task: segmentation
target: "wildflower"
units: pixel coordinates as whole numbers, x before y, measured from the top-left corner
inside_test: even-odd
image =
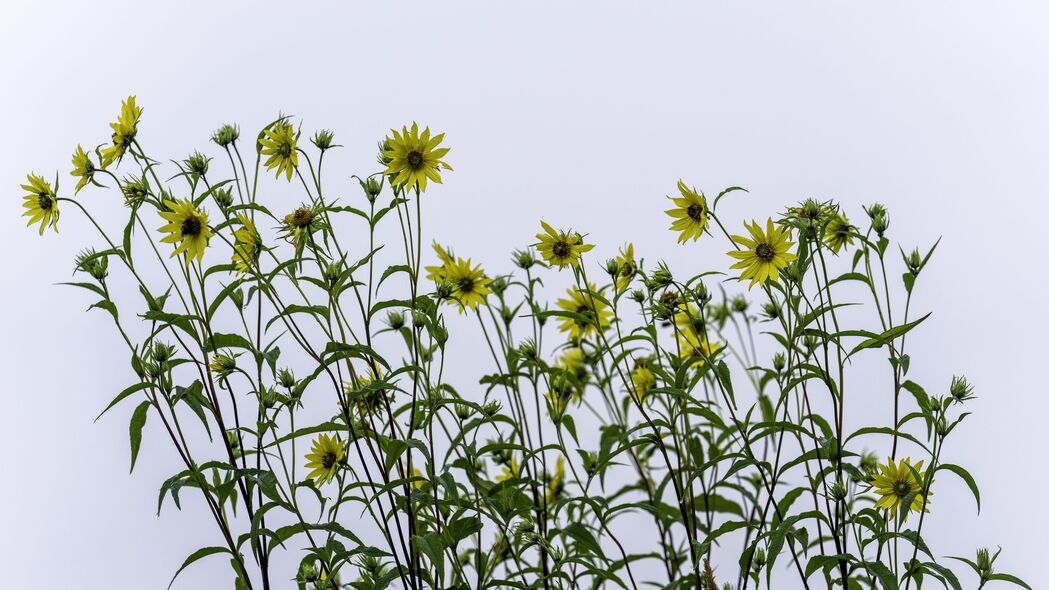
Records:
[[[121,112],[116,122],[109,124],[113,131],[112,136],[112,145],[102,151],[101,167],[106,168],[115,161],[119,161],[133,142],[137,133],[137,124],[142,113],[142,108],[136,105],[136,97],[131,95],[122,103]]]
[[[187,263],[194,258],[201,262],[204,252],[212,233],[208,226],[206,213],[197,210],[193,202],[188,199],[184,200],[165,200],[164,204],[170,211],[160,211],[160,216],[170,223],[158,229],[163,233],[169,234],[160,241],[166,243],[178,244],[172,256],[182,253],[186,254]]]
[[[757,284],[764,284],[770,279],[774,281],[778,280],[780,270],[797,257],[788,250],[795,244],[790,241],[790,230],[775,227],[770,217],[765,232],[755,221],[746,226],[750,234],[749,238],[736,235],[732,236],[733,241],[743,249],[730,251],[727,255],[740,260],[730,268],[743,270],[739,279],[744,280],[751,279],[750,288]]]
[[[824,243],[836,254],[842,249],[852,245],[855,226],[851,225],[844,214],[837,214],[824,226],[823,239]]]
[[[619,249],[619,256],[615,259],[618,264],[618,272],[615,279],[615,285],[617,293],[621,293],[625,292],[636,275],[638,270],[634,255],[634,248],[632,242]]]
[[[241,274],[249,272],[257,260],[260,249],[260,236],[253,223],[247,215],[240,213],[236,216],[241,226],[233,232],[235,240],[232,257],[236,272]]]
[[[590,244],[584,244],[582,235],[574,232],[565,232],[556,230],[544,221],[540,221],[545,233],[535,234],[539,241],[535,246],[546,261],[562,270],[566,266],[577,266],[583,252],[591,250],[594,246]]]
[[[647,357],[643,357],[636,360],[633,368],[629,375],[631,383],[630,394],[637,403],[642,403],[645,399],[650,390],[656,386],[656,379],[654,374],[650,368],[650,361]]]
[[[338,437],[330,437],[325,434],[320,434],[316,440],[312,443],[311,452],[305,455],[307,462],[305,467],[311,470],[306,476],[317,484],[323,484],[332,480],[336,474],[345,457],[345,447]]]
[[[216,354],[208,365],[211,370],[220,377],[225,377],[232,373],[236,368],[236,363],[235,358],[224,354]]]
[[[687,309],[680,310],[674,316],[675,330],[680,351],[681,357],[689,360],[689,364],[693,365],[704,366],[708,360],[712,360],[724,346],[709,342],[704,334],[703,319],[691,304]]]
[[[489,285],[492,281],[486,277],[480,265],[472,265],[470,259],[459,259],[447,267],[444,279],[452,284],[453,288],[451,296],[453,300],[458,302],[461,313],[467,309],[476,310],[478,306],[486,303],[486,296],[492,292]]]
[[[310,140],[313,145],[323,152],[333,147],[335,147],[333,143],[334,136],[332,130],[318,130]]]
[[[121,191],[124,197],[125,204],[132,207],[136,206],[148,196],[150,192],[149,186],[145,177],[138,178],[132,177],[124,178],[124,182],[121,186]]]
[[[87,183],[92,182],[95,170],[94,165],[90,158],[80,145],[78,145],[72,156],[72,162],[73,168],[71,175],[79,178],[75,190],[77,194]]]
[[[553,475],[549,479],[546,489],[545,500],[545,505],[548,506],[554,503],[560,497],[564,490],[565,468],[565,464],[564,457],[558,457]]]
[[[695,190],[686,186],[681,179],[676,185],[682,197],[668,197],[676,207],[665,212],[674,219],[669,229],[680,232],[677,243],[684,243],[690,239],[694,241],[698,240],[706,228],[708,221],[708,210],[705,196]]]
[[[527,270],[534,266],[536,261],[529,247],[522,250],[515,250],[513,253],[514,264],[523,270]]]
[[[892,514],[896,515],[898,510],[908,495],[915,494],[908,509],[915,512],[927,511],[925,498],[921,492],[922,487],[919,478],[925,478],[925,473],[921,471],[923,461],[917,462],[912,468],[908,459],[902,459],[898,464],[894,462],[893,457],[888,457],[888,464],[879,466],[880,472],[872,477],[870,481],[874,487],[874,491],[881,496],[875,503],[876,507],[890,510]],[[915,471],[919,473],[915,478]]]
[[[442,168],[452,170],[450,166],[441,159],[449,152],[449,148],[438,148],[444,136],[443,132],[431,137],[429,127],[425,128],[420,136],[418,126],[414,121],[410,130],[405,125],[400,132],[391,128],[393,138],[387,137],[383,144],[381,158],[387,167],[384,174],[390,178],[392,184],[408,189],[415,188],[421,192],[425,192],[428,179],[438,183],[442,182],[439,173]]]
[[[556,366],[562,369],[580,381],[585,381],[587,377],[587,367],[582,349],[576,346],[574,346],[564,350],[556,362]]]
[[[286,239],[289,239],[298,249],[303,243],[305,238],[309,238],[319,225],[316,214],[312,209],[304,207],[298,207],[291,213],[285,216],[283,220],[284,224],[283,232]]]
[[[974,398],[973,391],[973,387],[969,382],[965,376],[953,376],[950,386],[949,391],[952,397],[959,402],[964,402]]]
[[[449,248],[443,247],[434,240],[432,247],[436,254],[441,264],[439,265],[425,266],[427,272],[426,279],[439,283],[444,280],[450,266],[454,265],[456,260],[454,255]]]
[[[567,332],[574,341],[578,341],[587,336],[603,330],[608,326],[611,314],[602,298],[601,291],[591,284],[586,292],[574,286],[568,290],[568,297],[557,300],[556,305],[563,310],[577,314],[580,318],[560,317],[560,331]]]
[[[213,133],[212,138],[211,136],[212,141],[221,147],[226,148],[236,142],[240,134],[239,126],[229,124],[225,124]]]
[[[298,168],[297,142],[301,132],[297,132],[291,124],[282,120],[263,130],[263,136],[259,141],[261,148],[261,155],[268,157],[264,163],[268,171],[276,168],[276,177],[280,177],[282,173],[286,176],[287,180],[291,182],[292,174]]]
[[[28,193],[23,197],[24,201],[23,206],[26,210],[22,216],[30,218],[28,222],[27,227],[35,223],[40,223],[39,234],[43,234],[46,227],[50,225],[57,232],[57,224],[59,215],[57,198],[50,184],[43,177],[30,173],[27,177],[28,183],[20,186]]]

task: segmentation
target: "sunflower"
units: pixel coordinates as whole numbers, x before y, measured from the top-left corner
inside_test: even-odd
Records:
[[[306,454],[305,458],[307,459],[306,468],[311,470],[306,476],[317,484],[323,484],[332,480],[343,463],[346,454],[344,444],[336,437],[330,437],[325,434],[320,434],[317,439],[313,442],[310,453]]]
[[[890,510],[894,517],[908,495],[915,494],[908,509],[915,512],[928,511],[926,499],[921,492],[922,486],[919,480],[925,478],[925,473],[921,471],[923,461],[918,462],[911,467],[909,459],[902,459],[899,463],[895,463],[892,457],[888,457],[888,464],[879,466],[880,473],[873,475],[870,480],[875,492],[881,496],[875,503],[875,507]],[[919,473],[916,478],[915,472]]]
[[[568,290],[568,297],[557,300],[556,305],[563,310],[583,316],[579,318],[559,317],[560,324],[559,331],[567,332],[572,339],[577,342],[587,336],[608,327],[611,314],[603,300],[598,297],[603,297],[602,292],[590,283],[587,293],[577,287],[573,287]]]
[[[521,471],[519,463],[515,459],[511,458],[507,464],[503,466],[502,474],[496,476],[495,481],[500,482],[506,481],[520,477]]]
[[[142,108],[136,105],[136,97],[132,95],[123,101],[120,114],[116,121],[110,124],[112,131],[112,145],[102,150],[101,167],[106,168],[115,161],[119,161],[133,142],[137,133],[137,125],[142,113]]]
[[[651,389],[656,386],[656,378],[650,367],[650,360],[646,357],[636,359],[634,367],[629,375],[631,386],[629,391],[633,399],[638,403],[642,403]]]
[[[669,229],[680,232],[677,243],[684,243],[690,239],[694,241],[698,240],[705,230],[708,222],[708,210],[705,196],[695,190],[685,185],[681,179],[676,185],[682,197],[667,197],[674,203],[675,207],[665,212],[674,219]]]
[[[80,179],[77,184],[75,190],[78,193],[87,183],[92,181],[93,174],[95,170],[92,162],[81,146],[78,145],[72,156],[72,162],[73,168],[71,175]]]
[[[250,271],[258,258],[261,242],[259,234],[249,217],[241,213],[236,216],[242,226],[233,232],[235,240],[233,249],[232,260],[235,265],[237,273],[246,273]]]
[[[291,124],[282,120],[263,130],[263,136],[259,141],[261,148],[261,155],[268,157],[264,163],[268,171],[276,168],[276,177],[280,177],[283,172],[288,180],[291,181],[293,172],[298,166],[297,149],[296,145],[301,132],[297,132]]]
[[[297,249],[303,244],[304,238],[310,237],[315,230],[319,228],[319,221],[316,212],[312,209],[305,207],[298,207],[291,213],[285,216],[283,220],[284,224],[284,237],[293,243]]]
[[[577,266],[582,254],[590,250],[595,246],[588,244],[584,244],[582,235],[578,233],[558,231],[542,220],[541,225],[546,233],[536,234],[539,242],[534,244],[547,262],[562,269],[566,266]]]
[[[488,285],[492,280],[486,277],[480,265],[472,265],[470,259],[459,258],[454,263],[446,264],[443,280],[452,284],[452,299],[449,303],[458,303],[460,312],[466,311],[464,309],[476,310],[478,306],[486,303],[486,296],[492,292]]]
[[[615,281],[615,285],[617,293],[625,292],[638,270],[634,255],[634,248],[632,242],[619,249],[619,255],[616,259],[618,266],[618,272]]]
[[[545,497],[545,505],[548,506],[552,504],[561,497],[564,489],[565,471],[565,464],[564,457],[558,457],[553,475],[547,475],[548,480]]]
[[[20,187],[28,193],[23,197],[24,201],[23,206],[26,210],[22,215],[30,218],[28,222],[27,227],[35,223],[40,223],[39,234],[42,235],[47,226],[53,227],[57,234],[57,224],[59,215],[57,198],[50,184],[43,177],[31,173],[27,175],[27,182]]]
[[[441,159],[449,152],[449,148],[438,148],[444,136],[443,132],[431,137],[429,127],[425,128],[420,136],[418,126],[414,121],[410,130],[405,125],[400,132],[391,128],[392,138],[388,137],[383,145],[382,161],[388,166],[383,174],[391,178],[391,184],[409,189],[416,188],[421,192],[425,192],[428,179],[438,183],[442,182],[439,173],[442,168],[452,170],[450,166]]]
[[[576,346],[574,346],[564,350],[556,362],[556,366],[564,370],[572,375],[577,379],[585,382],[588,374],[586,364],[582,349]]]
[[[171,256],[175,256],[180,253],[185,253],[187,263],[194,258],[201,262],[204,252],[212,233],[208,226],[206,213],[197,210],[191,199],[182,200],[166,200],[162,202],[169,211],[161,211],[159,215],[169,223],[158,230],[167,234],[160,242],[178,244]]]
[[[744,225],[750,233],[750,238],[736,235],[732,236],[733,241],[743,249],[729,251],[727,255],[740,260],[730,268],[743,270],[739,280],[751,279],[751,288],[756,284],[765,284],[767,280],[778,280],[780,270],[787,266],[789,262],[797,258],[795,254],[788,251],[795,244],[789,241],[791,236],[789,229],[776,227],[770,217],[764,232],[756,221]]]
[[[716,343],[710,343],[705,336],[702,317],[697,309],[691,305],[686,309],[682,309],[676,312],[674,316],[675,331],[682,358],[690,360],[690,364],[703,366],[709,360],[714,358],[723,346]]]
[[[824,229],[823,236],[824,243],[836,254],[842,249],[852,245],[855,226],[851,225],[844,214],[838,214],[828,221]]]
[[[450,266],[455,264],[455,258],[450,249],[443,247],[434,240],[432,247],[441,263],[440,265],[426,266],[427,275],[427,279],[432,281],[438,283],[444,280]]]

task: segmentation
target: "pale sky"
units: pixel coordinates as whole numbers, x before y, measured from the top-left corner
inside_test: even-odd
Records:
[[[215,540],[200,505],[155,516],[157,489],[178,465],[156,429],[147,428],[139,467],[128,477],[127,406],[93,424],[96,413],[132,380],[121,343],[104,312],[83,313],[91,300],[55,283],[70,280],[73,255],[95,241],[87,222],[66,210],[57,236],[24,228],[18,186],[30,170],[73,186],[67,165],[74,146],[102,143],[122,98],[134,93],[145,108],[140,138],[165,158],[184,158],[192,149],[213,150],[207,139],[219,124],[237,121],[248,138],[282,111],[300,117],[306,130],[331,127],[344,148],[336,159],[349,194],[349,174],[374,172],[375,141],[389,128],[414,120],[445,132],[454,171],[434,194],[427,232],[491,268],[510,270],[508,252],[532,241],[540,218],[588,232],[602,259],[632,239],[650,260],[697,272],[708,264],[723,264],[721,246],[677,245],[665,226],[664,198],[679,177],[709,193],[734,184],[751,191],[733,209],[735,218],[766,216],[806,197],[838,200],[853,217],[875,200],[891,211],[891,233],[906,246],[923,246],[944,237],[913,304],[933,314],[912,342],[913,377],[941,393],[953,373],[966,373],[980,396],[949,453],[951,461],[968,466],[983,490],[981,516],[959,482],[945,482],[927,537],[937,555],[971,555],[979,545],[1004,547],[999,568],[1025,578],[1035,589],[1049,585],[1043,564],[1049,545],[1039,528],[1048,523],[1045,426],[1049,395],[1041,370],[1048,352],[1044,264],[1049,152],[1049,7],[1039,2],[623,2],[537,2],[378,3],[179,2],[161,10],[156,2],[10,2],[0,8],[0,109],[7,117],[0,181],[8,196],[0,220],[0,244],[7,255],[0,301],[8,313],[0,346],[5,411],[0,412],[0,446],[5,477],[0,489],[0,585],[13,588],[160,589],[188,553]],[[175,587],[229,588],[225,563],[200,562]]]

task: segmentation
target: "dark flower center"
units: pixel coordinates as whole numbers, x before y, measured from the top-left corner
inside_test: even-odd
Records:
[[[472,278],[467,277],[459,280],[457,284],[459,291],[463,293],[472,293],[474,289],[474,282]]]
[[[897,496],[903,497],[910,493],[911,489],[909,483],[901,481],[896,483],[894,491]]]
[[[321,460],[322,464],[325,469],[331,469],[334,465],[336,461],[335,453],[329,451],[324,453]]]
[[[625,261],[620,268],[619,276],[624,277],[632,277],[636,272],[636,268],[634,264],[629,261]]]
[[[699,203],[694,203],[689,205],[687,209],[687,215],[692,219],[698,221],[702,221],[704,213],[704,208],[703,204]]]
[[[308,210],[304,208],[299,208],[294,211],[289,220],[291,224],[297,227],[304,227],[310,224],[313,218],[313,214]]]
[[[551,250],[554,256],[558,258],[567,258],[571,253],[571,245],[564,239],[556,240],[552,245]]]
[[[51,197],[47,194],[41,193],[38,197],[38,205],[41,209],[46,211],[51,209],[53,205],[53,201]]]
[[[412,170],[416,170],[420,169],[423,165],[424,161],[424,156],[419,150],[413,150],[409,151],[406,157],[406,161],[408,165]]]
[[[292,151],[292,147],[290,143],[285,142],[280,144],[277,149],[278,153],[281,157],[286,158],[290,155]]]
[[[183,236],[194,237],[200,234],[202,228],[200,220],[195,217],[188,217],[181,223],[181,233]]]
[[[755,252],[756,256],[763,261],[767,262],[771,262],[775,255],[775,250],[768,244],[763,242],[757,245]]]

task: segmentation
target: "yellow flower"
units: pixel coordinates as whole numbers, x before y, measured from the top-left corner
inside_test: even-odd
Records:
[[[336,437],[330,437],[325,434],[320,434],[316,440],[312,443],[311,452],[305,455],[307,462],[305,467],[311,470],[306,476],[317,484],[323,484],[332,480],[341,466],[345,456],[345,445]]]
[[[824,229],[823,242],[836,254],[844,247],[847,249],[853,242],[853,234],[856,228],[850,224],[847,218],[844,214],[839,214],[828,221]]]
[[[40,223],[39,234],[42,235],[47,226],[53,227],[57,234],[57,224],[59,215],[57,198],[51,186],[43,177],[31,173],[27,175],[28,183],[20,186],[28,193],[23,197],[24,201],[23,206],[26,210],[22,215],[30,218],[28,222],[27,227],[35,223]]]
[[[94,171],[94,166],[89,157],[84,151],[82,147],[78,145],[72,157],[73,170],[71,171],[71,175],[80,178],[75,189],[77,193],[89,182],[91,182]]]
[[[629,376],[631,383],[630,394],[637,403],[642,403],[645,399],[650,390],[656,386],[656,378],[649,365],[650,361],[646,358],[640,358],[636,360],[635,365]]]
[[[674,219],[669,229],[680,232],[677,243],[683,243],[690,239],[694,241],[698,240],[706,228],[708,221],[708,212],[705,196],[695,190],[686,186],[681,179],[676,185],[682,197],[667,197],[674,203],[675,207],[665,212]]]
[[[546,261],[562,270],[566,266],[577,266],[582,253],[591,250],[594,246],[590,244],[584,244],[582,235],[574,232],[565,232],[556,230],[544,221],[540,221],[545,233],[535,234],[539,242],[535,245]]]
[[[919,479],[924,479],[926,473],[921,471],[923,460],[915,463],[912,470],[909,459],[902,459],[897,465],[890,456],[887,465],[879,465],[880,472],[874,475],[870,481],[874,487],[874,491],[881,496],[875,503],[876,507],[890,510],[892,514],[896,515],[906,496],[916,493],[908,509],[915,512],[928,511],[926,506],[927,502],[921,491],[922,485]],[[919,473],[916,479],[914,471]]]
[[[476,310],[478,306],[486,303],[486,296],[492,292],[488,285],[492,282],[485,275],[480,265],[472,265],[471,260],[459,258],[455,262],[446,265],[443,280],[448,281],[453,286],[452,297],[449,303],[458,302],[460,313],[467,309]]]
[[[565,469],[564,457],[558,457],[554,473],[550,478],[547,487],[545,497],[545,505],[548,506],[554,503],[561,495],[564,489]]]
[[[188,199],[182,200],[165,200],[164,204],[170,211],[160,211],[160,216],[170,223],[161,227],[158,231],[169,234],[160,240],[164,243],[178,244],[172,256],[185,252],[187,263],[196,257],[198,262],[202,260],[204,252],[212,233],[208,226],[207,215],[202,211],[198,211],[192,201]]]
[[[620,248],[616,261],[618,264],[618,272],[615,280],[615,284],[617,293],[622,293],[627,289],[638,270],[634,256],[634,248],[632,243],[628,243],[624,247]]]
[[[276,175],[278,179],[283,172],[288,180],[291,181],[293,172],[297,169],[298,165],[297,149],[296,145],[301,132],[297,132],[291,124],[282,120],[263,131],[263,137],[258,141],[261,145],[261,155],[268,157],[264,163],[268,171],[276,168]]]
[[[122,103],[121,112],[116,122],[110,124],[112,131],[112,145],[103,150],[102,154],[101,167],[106,168],[112,163],[121,159],[134,140],[137,133],[137,124],[141,116],[143,108],[136,106],[136,97],[131,95]]]
[[[707,360],[713,359],[723,347],[720,343],[710,343],[704,335],[703,322],[702,316],[695,306],[689,305],[687,309],[681,309],[674,314],[674,324],[682,359],[690,359],[690,364],[702,366],[706,364]]]
[[[439,173],[442,168],[452,171],[451,167],[441,159],[449,152],[449,148],[438,148],[444,136],[443,132],[431,137],[429,127],[425,128],[420,136],[418,126],[414,121],[410,130],[405,125],[400,132],[391,128],[392,137],[388,137],[384,143],[383,160],[387,165],[384,174],[390,177],[392,184],[409,189],[416,188],[421,192],[425,192],[428,179],[438,183],[442,182]]]
[[[564,350],[556,362],[556,366],[571,374],[581,381],[585,381],[587,376],[587,370],[582,349],[578,347],[571,347]]]
[[[258,258],[260,247],[260,237],[253,223],[247,215],[241,213],[236,216],[242,226],[234,231],[235,244],[233,248],[232,261],[236,265],[236,273],[246,273],[250,271]]]
[[[788,251],[795,244],[789,241],[791,236],[789,229],[776,227],[770,217],[764,232],[756,221],[744,225],[750,233],[750,238],[736,235],[732,236],[733,241],[743,249],[730,251],[728,255],[740,261],[730,268],[743,270],[739,280],[751,279],[750,288],[759,283],[763,285],[770,279],[774,281],[778,280],[780,270],[787,266],[790,261],[796,259],[796,255]]]
[[[447,269],[451,266],[455,264],[455,258],[450,249],[443,247],[434,240],[432,247],[437,255],[441,265],[428,266],[424,267],[427,272],[427,279],[436,283],[444,280],[447,273]]]
[[[573,287],[568,290],[568,297],[557,300],[556,305],[562,310],[578,314],[583,318],[558,317],[560,324],[559,331],[567,332],[575,342],[608,327],[611,314],[607,305],[598,297],[603,297],[602,292],[590,283],[588,287],[589,292],[585,292],[577,287]]]
[[[318,223],[316,215],[314,211],[305,207],[299,207],[289,214],[285,216],[283,220],[285,225],[283,229],[285,238],[290,240],[298,249],[303,242],[303,239],[310,237],[317,228]]]
[[[508,463],[504,466],[501,474],[496,476],[495,481],[500,482],[506,481],[515,478],[519,477],[521,472],[520,467],[516,459],[511,458]]]

